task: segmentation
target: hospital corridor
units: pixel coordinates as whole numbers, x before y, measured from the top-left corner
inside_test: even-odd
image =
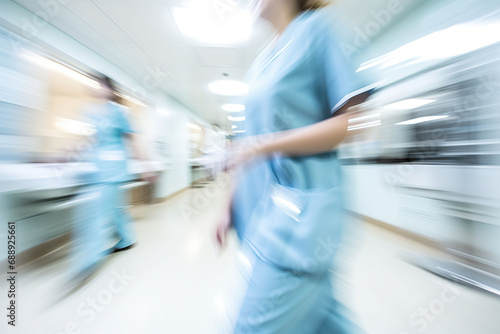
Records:
[[[500,2],[491,0],[0,0],[0,334],[500,334]]]
[[[68,296],[58,288],[64,283],[65,252],[64,248],[28,265],[19,272],[23,294],[19,298],[23,311],[22,318],[34,320],[26,322],[19,329],[26,333],[155,333],[230,333],[234,312],[241,300],[249,262],[239,251],[235,239],[230,242],[230,247],[221,253],[211,240],[218,209],[227,193],[227,188],[186,220],[179,209],[183,205],[191,207],[194,201],[204,197],[204,190],[210,188],[208,183],[204,188],[191,189],[166,202],[135,209],[132,214],[136,220],[141,243],[128,254],[118,254],[109,259],[93,280],[76,293]],[[428,333],[497,333],[497,324],[495,318],[500,305],[498,298],[441,279],[406,262],[406,258],[411,253],[438,254],[434,249],[353,217],[349,221],[351,232],[358,237],[348,242],[339,258],[339,262],[344,263],[342,272],[335,272],[333,278],[340,299],[349,307],[352,316],[361,323],[368,333],[411,333],[422,330]]]

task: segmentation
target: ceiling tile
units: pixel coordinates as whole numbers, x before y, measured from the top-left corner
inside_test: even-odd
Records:
[[[96,5],[132,40],[147,51],[153,46],[172,44],[181,44],[185,42],[178,30],[172,17],[168,6],[165,1],[159,0],[137,1],[138,0],[127,1],[125,5],[123,1],[110,0],[92,0]]]
[[[216,80],[229,79],[234,80],[238,80],[243,81],[248,68],[241,67],[237,68],[231,67],[203,67],[200,72],[205,82],[210,82]]]
[[[202,117],[221,120],[226,122],[224,113],[219,109],[222,103],[242,103],[245,98],[215,96],[208,89],[208,83],[217,79],[228,78],[242,81],[248,68],[257,55],[273,36],[273,31],[270,24],[259,21],[255,22],[253,33],[244,47],[225,47],[195,46],[188,44],[178,29],[172,16],[172,8],[189,0],[88,0],[84,1],[75,0],[59,5],[49,21],[54,26],[116,65],[141,82],[152,76],[160,76],[157,86],[189,106],[193,106]],[[375,19],[373,15],[387,8],[387,0],[338,0],[335,7],[343,21],[349,22],[344,29],[349,33],[354,33],[353,27],[363,28]],[[43,1],[25,0],[14,0],[35,14],[43,9]],[[411,0],[402,0],[404,9]]]
[[[229,48],[207,47],[195,47],[196,51],[198,55],[203,66],[220,67],[244,67],[244,51],[241,49]]]

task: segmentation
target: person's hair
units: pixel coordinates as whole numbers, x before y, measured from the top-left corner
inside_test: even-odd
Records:
[[[116,92],[116,90],[115,86],[113,82],[109,77],[102,75],[98,77],[98,81],[100,85],[104,86],[110,89],[111,91]]]
[[[112,79],[104,75],[97,75],[97,80],[100,85],[109,89],[114,93],[110,99],[110,100],[117,103],[121,103],[122,102],[119,96],[116,95],[117,91],[116,87]]]
[[[328,0],[297,0],[298,7],[300,12],[308,10],[312,10],[321,8],[326,6],[330,3],[329,2]]]

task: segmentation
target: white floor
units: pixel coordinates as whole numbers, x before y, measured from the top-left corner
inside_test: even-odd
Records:
[[[58,334],[170,333],[181,334],[187,333],[216,334],[230,332],[230,321],[234,316],[245,285],[238,269],[246,268],[245,260],[239,257],[235,237],[223,253],[214,244],[214,227],[227,196],[225,189],[213,184],[208,187],[189,190],[165,203],[139,207],[132,211],[139,233],[139,245],[128,251],[110,256],[100,271],[90,282],[74,293],[67,295],[61,287],[66,280],[65,271],[67,263],[64,251],[57,252],[28,266],[19,273],[18,327],[6,327],[5,315],[2,315],[1,333]],[[400,255],[406,251],[431,252],[421,246],[367,224],[350,219],[344,246],[339,254],[339,271],[335,273],[337,297],[350,307],[356,319],[369,334],[411,334],[415,333],[444,334],[500,334],[500,300],[484,293],[454,285],[412,266],[401,259]]]

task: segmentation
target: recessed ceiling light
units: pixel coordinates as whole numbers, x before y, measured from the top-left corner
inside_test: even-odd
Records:
[[[199,125],[192,123],[188,123],[190,122],[186,123],[187,127],[191,128],[189,129],[197,130],[201,130],[201,127]]]
[[[168,109],[164,108],[157,108],[156,110],[158,114],[165,116],[171,115],[170,114],[170,113]]]
[[[230,80],[218,80],[209,84],[209,89],[215,94],[227,96],[236,96],[245,95],[248,91],[248,85],[240,81]]]
[[[237,125],[232,125],[232,129],[236,129],[237,127]]]
[[[245,116],[236,117],[230,116],[228,116],[228,119],[231,121],[238,122],[245,121]]]
[[[434,102],[437,100],[423,99],[409,99],[405,100],[390,104],[384,107],[384,109],[403,110],[411,110]]]
[[[251,36],[253,19],[252,14],[246,10],[241,9],[238,5],[230,5],[225,3],[225,1],[195,1],[191,0],[186,5],[173,9],[172,14],[177,25],[182,34],[189,39],[199,43],[211,45],[225,45],[238,44],[247,40]],[[216,5],[221,2],[227,10],[220,10],[220,6]],[[235,1],[227,1],[228,3]]]
[[[233,133],[244,133],[247,131],[245,130],[239,130],[237,131],[233,131]]]
[[[245,111],[245,106],[241,104],[225,104],[220,107],[225,111],[230,112],[238,112]]]

